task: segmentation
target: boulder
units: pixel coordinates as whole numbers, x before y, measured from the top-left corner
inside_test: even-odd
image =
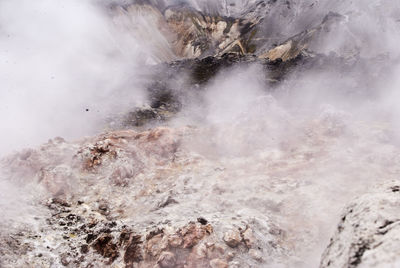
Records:
[[[386,183],[376,188],[370,192],[358,198],[346,207],[336,231],[322,257],[320,268],[333,267],[399,267],[400,261],[400,181],[395,181]]]

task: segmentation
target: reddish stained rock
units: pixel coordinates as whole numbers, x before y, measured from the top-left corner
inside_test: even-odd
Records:
[[[103,140],[96,142],[93,147],[89,148],[90,153],[88,157],[84,160],[84,170],[90,170],[95,168],[103,163],[105,157],[108,157],[114,159],[117,157],[117,153],[115,149],[112,146],[112,145],[109,140]]]
[[[173,157],[178,148],[180,143],[178,138],[180,138],[180,133],[169,128],[159,127],[160,128],[153,129],[149,131],[143,132],[139,134],[134,138],[138,140],[138,146],[148,154],[146,155],[157,156],[161,159],[167,159]]]
[[[110,178],[117,184],[125,185],[127,179],[135,176],[142,171],[144,167],[144,163],[149,161],[158,164],[165,164],[172,160],[178,148],[185,129],[177,130],[163,127],[159,127],[148,131],[138,132],[131,130],[116,131],[104,134],[99,136],[93,141],[84,145],[77,153],[83,161],[83,170],[92,171],[104,164],[106,160],[128,159],[131,166],[134,167],[133,170],[128,169],[116,170]]]
[[[147,254],[150,258],[153,257],[159,256],[163,250],[164,251],[168,246],[168,242],[165,238],[163,233],[161,233],[154,236],[147,241],[145,248]]]
[[[190,223],[189,225],[181,229],[180,232],[183,238],[183,248],[191,248],[194,246],[207,235],[211,234],[213,231],[211,225],[200,225],[200,226],[193,223]]]

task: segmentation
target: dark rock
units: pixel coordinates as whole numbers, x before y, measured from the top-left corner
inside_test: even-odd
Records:
[[[80,249],[80,251],[83,255],[84,254],[88,253],[89,249],[88,245],[82,245]]]
[[[158,208],[163,208],[173,204],[178,204],[178,203],[173,197],[169,196],[167,198],[158,204]]]
[[[197,219],[198,222],[203,225],[207,225],[208,223],[208,222],[205,218],[201,217]]]
[[[105,234],[107,235],[103,235],[96,240],[92,245],[92,248],[99,254],[104,257],[109,259],[109,263],[111,263],[119,256],[118,249],[117,245],[116,244],[112,242],[113,238],[111,235]]]
[[[89,243],[91,243],[94,239],[98,238],[96,237],[98,236],[92,233],[89,233],[86,238],[86,242]]]
[[[129,236],[129,240],[128,240],[124,255],[124,261],[126,265],[126,267],[133,267],[133,263],[137,263],[143,260],[141,245],[142,243],[141,236],[130,233]]]

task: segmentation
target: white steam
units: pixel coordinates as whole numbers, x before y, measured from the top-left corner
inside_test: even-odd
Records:
[[[258,181],[282,206],[276,218],[296,241],[297,252],[305,267],[315,267],[333,229],[340,211],[345,202],[371,184],[400,175],[398,155],[398,131],[400,126],[399,89],[399,55],[400,7],[396,1],[369,1],[367,5],[361,1],[295,1],[289,14],[272,15],[264,22],[266,31],[278,40],[319,23],[330,10],[346,16],[343,21],[321,36],[312,46],[313,51],[327,55],[334,53],[353,65],[350,70],[343,70],[340,64],[325,71],[320,67],[291,75],[276,88],[266,88],[263,80],[265,69],[257,65],[222,70],[198,95],[202,100],[191,100],[192,106],[186,107],[173,123],[183,122],[200,126],[200,135],[192,138],[189,148],[207,157],[217,158],[222,164],[235,171],[229,179],[234,199],[249,201],[253,181],[247,181],[246,172],[251,170]],[[129,34],[116,28],[106,13],[93,2],[85,1],[38,0],[34,2],[26,0],[0,1],[0,117],[1,131],[0,154],[29,145],[35,145],[55,136],[75,138],[102,130],[105,117],[125,110],[145,100],[141,66],[161,60],[153,53],[158,46],[142,46],[141,34],[151,35],[152,18],[147,19],[144,13],[137,14],[138,32]],[[210,8],[207,1],[192,1],[192,5],[199,9]],[[274,214],[255,201],[252,209]],[[0,199],[0,210],[9,197],[2,195]],[[287,192],[274,189],[275,185],[282,186]],[[266,193],[258,192],[257,198],[265,198]],[[217,8],[231,6],[222,1]],[[0,181],[0,187],[13,189]],[[240,1],[236,1],[236,8],[240,9]],[[155,29],[156,36],[163,33]],[[267,25],[273,19],[274,26]]]
[[[277,200],[284,200],[282,210],[276,215],[296,242],[297,257],[301,259],[301,266],[294,257],[289,267],[317,267],[322,253],[338,221],[341,210],[347,202],[373,185],[389,179],[399,179],[400,173],[398,167],[400,112],[398,103],[399,97],[399,60],[400,6],[396,2],[374,1],[367,4],[361,1],[321,1],[312,8],[305,6],[293,17],[274,17],[285,32],[299,33],[293,29],[314,27],[331,11],[345,15],[344,19],[319,35],[310,48],[315,52],[342,58],[340,63],[329,67],[325,65],[294,73],[273,90],[265,86],[261,81],[265,71],[257,66],[235,68],[220,72],[206,88],[201,105],[203,109],[188,107],[183,116],[194,115],[194,123],[207,128],[187,146],[207,157],[215,158],[225,164],[228,170],[234,170],[242,165],[247,167],[229,178],[230,187],[234,189],[235,198],[247,200],[248,195],[257,196],[257,186],[252,187],[253,193],[245,192],[240,183],[247,182],[250,188],[258,182],[250,180],[255,168],[257,176],[263,177],[265,187],[286,181],[287,192],[278,192]],[[261,202],[251,208],[263,210]],[[204,121],[198,121],[200,112]],[[264,194],[277,194],[273,190]],[[297,185],[290,190],[289,184]],[[276,172],[283,166],[284,171]],[[310,12],[314,15],[306,18]]]
[[[0,154],[10,150],[41,143],[54,136],[62,136],[66,138],[75,138],[92,133],[102,128],[102,121],[106,116],[127,108],[143,101],[144,95],[138,78],[138,54],[143,57],[139,45],[133,46],[129,54],[121,52],[120,48],[126,40],[122,33],[118,32],[105,12],[98,7],[91,1],[81,1],[41,0],[37,1],[17,0],[15,1],[0,1],[0,78],[2,82],[0,93],[1,150]]]

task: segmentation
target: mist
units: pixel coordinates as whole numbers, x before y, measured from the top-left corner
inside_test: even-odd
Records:
[[[243,215],[252,219],[265,215],[284,231],[287,247],[282,250],[286,267],[317,267],[344,205],[371,186],[389,179],[398,180],[400,113],[398,102],[400,82],[400,4],[381,0],[369,1],[309,1],[276,2],[263,20],[256,36],[266,36],[263,48],[271,48],[306,30],[318,26],[329,12],[340,14],[337,20],[314,36],[307,51],[309,57],[332,60],[327,64],[308,65],[305,70],[299,63],[281,82],[265,83],[267,70],[260,61],[220,68],[208,82],[193,85],[189,83],[191,70],[182,71],[172,82],[172,91],[182,103],[181,110],[171,119],[138,128],[123,126],[138,131],[159,126],[174,129],[189,127],[195,129],[178,143],[188,163],[199,161],[203,164],[176,174],[177,181],[165,188],[169,194],[183,190],[173,201],[181,207],[158,214],[152,209],[143,217],[147,220],[167,215],[175,219],[182,215],[195,215],[193,210],[209,215]],[[109,131],[119,130],[118,119],[137,108],[149,106],[148,85],[159,78],[153,68],[168,70],[163,64],[183,59],[175,54],[169,33],[160,26],[159,17],[168,6],[181,5],[182,1],[139,1],[156,8],[143,7],[131,10],[125,6],[137,1],[114,1],[110,4],[102,1],[14,0],[0,2],[0,120],[2,130],[0,136],[0,157],[27,147],[35,148],[49,140],[59,136],[73,142]],[[14,219],[22,224],[31,224],[37,216],[46,217],[41,196],[51,196],[39,182],[37,173],[0,171],[0,188],[9,190],[0,194],[0,211],[8,223]],[[96,184],[77,175],[79,183],[83,181],[110,200],[114,199],[130,209],[153,203],[159,192],[130,201],[131,196],[121,201],[116,197],[137,191],[132,185],[114,195],[108,180],[110,168],[105,168],[105,174],[95,173]],[[207,14],[240,17],[243,9],[256,4],[256,1],[194,1],[183,1],[187,6]],[[139,185],[156,178],[156,186],[163,183],[156,173],[163,169],[157,164],[138,174]],[[200,190],[187,190],[186,183],[190,180],[216,195],[205,198]],[[282,261],[278,258],[261,267],[278,267]],[[149,162],[159,157],[152,151]],[[62,164],[74,166],[69,158]],[[140,152],[129,160],[143,157]],[[267,247],[269,241],[262,241],[260,245]],[[178,199],[187,195],[187,203]],[[17,163],[11,155],[9,163]],[[185,177],[184,187],[179,179]],[[77,192],[71,191],[72,200]],[[244,257],[251,265],[255,262]],[[98,197],[86,197],[97,201]],[[17,156],[18,161],[27,160]]]
[[[145,95],[141,86],[138,64],[146,60],[138,43],[134,43],[130,37],[131,50],[127,53],[122,49],[128,42],[122,33],[116,31],[111,19],[102,8],[93,1],[50,1],[42,0],[33,2],[21,0],[0,2],[1,78],[2,84],[0,94],[0,119],[2,127],[1,142],[1,154],[13,150],[42,143],[53,137],[60,136],[71,139],[99,132],[105,125],[104,120],[111,114],[120,112],[143,102]]]
[[[380,1],[365,3],[358,1],[352,2],[321,2],[310,10],[300,10],[296,17],[269,18],[281,28],[274,28],[272,34],[282,30],[296,34],[303,27],[319,23],[329,10],[345,15],[345,19],[314,40],[311,46],[312,51],[326,55],[341,55],[349,62],[354,62],[349,70],[343,70],[341,65],[326,69],[318,67],[293,73],[281,84],[274,88],[267,87],[261,82],[265,70],[256,65],[222,70],[207,86],[200,105],[185,107],[182,117],[193,115],[195,123],[208,128],[186,146],[231,168],[238,165],[237,161],[243,161],[243,165],[255,167],[262,166],[258,172],[271,175],[265,183],[274,184],[281,180],[273,177],[276,162],[294,168],[283,176],[293,183],[311,184],[309,190],[289,193],[281,212],[287,216],[281,223],[289,229],[294,228],[295,232],[288,234],[301,239],[296,235],[313,230],[313,246],[305,242],[300,250],[301,265],[294,260],[288,267],[317,267],[322,253],[329,241],[330,235],[336,226],[330,224],[339,218],[344,204],[373,185],[392,179],[398,179],[396,168],[398,161],[395,151],[399,149],[399,111],[398,107],[399,81],[399,46],[399,4]],[[245,179],[232,175],[229,180],[238,198],[244,198],[248,193],[241,188]],[[308,158],[304,167],[307,171],[296,170],[293,158],[301,162]],[[241,176],[252,176],[252,169],[248,167],[248,173]],[[271,28],[267,26],[266,31],[271,32]],[[203,116],[199,119],[199,111]]]

